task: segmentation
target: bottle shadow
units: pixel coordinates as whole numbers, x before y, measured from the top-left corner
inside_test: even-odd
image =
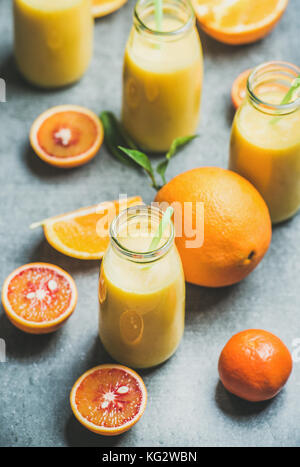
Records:
[[[285,220],[275,224],[272,224],[272,230],[274,234],[284,228],[291,226],[291,225],[300,214],[300,209],[296,214],[289,218]]]
[[[220,307],[220,303],[226,304],[228,301],[232,301],[234,295],[242,285],[241,283],[235,284],[230,286],[215,288],[204,287],[188,283],[186,283],[186,324],[192,323],[200,314],[215,311],[218,307],[218,312],[221,313],[226,312],[226,306]]]
[[[0,64],[0,73],[1,77],[6,81],[8,89],[7,90],[9,93],[11,91],[15,92],[15,90],[20,94],[24,92],[24,88],[27,87],[25,82],[22,78],[18,70],[17,69],[14,57],[12,53],[8,53]]]
[[[48,164],[39,158],[29,144],[26,142],[22,151],[24,155],[24,161],[27,166],[33,174],[38,176],[40,179],[45,180],[58,179],[58,178],[66,180],[71,177],[79,171],[80,167],[76,167],[65,170]]]
[[[8,88],[8,92],[11,92],[11,96],[17,99],[19,95],[23,95],[25,91],[25,93],[31,93],[37,95],[43,95],[51,93],[59,94],[60,93],[75,86],[78,83],[71,83],[71,84],[55,88],[46,88],[35,85],[28,81],[22,75],[18,69],[13,53],[9,52],[3,60],[0,66],[0,76],[6,81]]]
[[[50,346],[55,346],[60,336],[60,330],[53,333],[41,335],[34,335],[23,332],[14,326],[7,317],[2,306],[1,307],[0,320],[1,338],[6,342],[6,360],[9,361],[10,359],[19,361],[28,360],[35,356],[40,354]]]
[[[94,340],[90,349],[87,353],[85,357],[85,362],[84,360],[83,366],[81,365],[80,371],[86,371],[94,367],[102,364],[117,363],[107,352],[104,347],[99,337],[98,332],[95,336]]]
[[[231,103],[231,99],[229,100],[228,98],[228,102],[226,106],[225,116],[226,120],[227,123],[229,128],[231,128],[236,111],[236,110],[234,107],[232,101]]]
[[[41,239],[33,248],[29,254],[28,262],[41,262],[52,263],[66,270],[71,272],[72,276],[76,276],[77,273],[84,274],[90,274],[93,269],[95,273],[98,273],[100,268],[100,260],[83,260],[71,257],[59,252],[50,245],[45,239]]]
[[[243,44],[236,46],[237,45],[226,44],[218,41],[213,38],[204,32],[197,23],[197,27],[201,42],[203,51],[205,57],[217,57],[219,56],[223,58],[229,56],[232,60],[232,56],[236,55],[239,56],[246,56],[247,52],[254,48],[263,41],[259,40],[254,43],[247,44]]]
[[[66,442],[69,447],[116,447],[120,445],[120,444],[124,445],[124,442],[128,436],[128,432],[126,432],[117,436],[104,436],[96,434],[88,430],[82,425],[78,421],[72,413],[67,421],[65,428],[65,438]]]

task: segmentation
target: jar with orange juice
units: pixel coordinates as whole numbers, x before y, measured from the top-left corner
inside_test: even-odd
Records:
[[[181,261],[174,242],[174,228],[171,222],[161,238],[159,244],[154,249],[149,247],[160,223],[163,213],[157,207],[135,206],[121,212],[110,225],[110,245],[106,252],[102,262],[100,275],[99,290],[100,311],[99,316],[99,335],[106,350],[117,361],[132,367],[143,368],[158,365],[167,359],[174,353],[180,342],[184,329],[185,301],[185,283]]]
[[[93,20],[91,12],[91,0],[14,0],[14,48],[17,65],[23,76],[34,85],[49,88],[68,85],[80,79],[88,67],[92,55],[93,41]]]
[[[253,70],[248,79],[247,86],[247,96],[237,111],[233,123],[231,135],[229,168],[237,172],[249,180],[259,191],[268,205],[273,223],[284,221],[294,215],[300,207],[300,89],[295,86],[295,81],[300,74],[300,68],[289,63],[273,61],[259,66]],[[290,89],[291,91],[287,102],[282,101]]]
[[[135,6],[133,25],[127,44],[125,52],[123,76],[123,95],[122,122],[126,131],[140,147],[151,152],[158,152],[167,151],[175,138],[194,134],[198,123],[202,86],[203,61],[201,44],[195,24],[195,18],[193,10],[188,0],[164,0],[162,4],[162,16],[159,22],[155,12],[155,0],[139,0]]]

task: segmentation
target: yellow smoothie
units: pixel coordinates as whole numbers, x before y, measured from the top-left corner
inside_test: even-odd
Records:
[[[175,351],[181,339],[184,328],[185,298],[185,285],[182,267],[180,258],[172,239],[165,253],[157,259],[145,262],[142,258],[144,252],[149,248],[154,232],[154,226],[150,233],[146,228],[148,220],[145,216],[139,216],[129,227],[128,232],[119,236],[118,240],[122,246],[121,251],[117,251],[114,246],[110,246],[104,257],[101,268],[99,291],[100,308],[99,331],[100,337],[105,348],[116,361],[134,367],[142,368],[154,366],[168,359]],[[123,248],[129,250],[139,256],[137,263],[134,256],[128,257],[121,252]],[[169,238],[165,238],[161,243],[159,248],[165,244]]]
[[[193,17],[187,30],[180,32],[186,25],[186,17],[171,9],[165,1],[166,9],[163,16],[162,27],[163,35],[158,33],[154,34],[148,31],[155,31],[156,25],[151,12],[141,16],[148,29],[140,29],[136,23],[133,27],[125,51],[123,75],[123,96],[122,121],[125,129],[138,145],[144,149],[153,152],[167,151],[175,138],[194,134],[198,123],[202,85],[203,63],[201,46]],[[144,2],[148,5],[152,2]]]
[[[247,99],[237,112],[234,120],[231,137],[231,144],[229,168],[236,171],[241,175],[247,178],[260,192],[268,205],[273,223],[282,221],[292,216],[299,209],[300,203],[300,109],[296,110],[289,114],[283,115],[275,121],[274,116],[257,110]],[[279,105],[286,92],[286,87],[282,89],[261,94],[258,96],[265,102]]]
[[[92,55],[93,39],[93,23],[90,0],[14,0],[14,15],[15,55],[17,64],[20,71],[29,82],[42,87],[56,87],[70,84],[81,78],[88,66]]]

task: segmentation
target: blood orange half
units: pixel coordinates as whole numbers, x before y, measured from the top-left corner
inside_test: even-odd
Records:
[[[97,153],[103,141],[103,127],[101,122],[97,115],[83,107],[72,105],[61,105],[49,109],[38,117],[33,124],[30,133],[30,138],[31,146],[39,157],[46,162],[52,165],[63,168],[69,168],[82,165],[94,157]]]
[[[70,275],[62,269],[54,265],[43,263],[31,263],[22,266],[11,273],[7,278],[4,283],[2,291],[2,303],[8,318],[14,325],[23,331],[34,334],[41,334],[53,332],[63,325],[73,312],[77,302],[77,289],[74,281]]]
[[[134,371],[122,365],[105,364],[93,368],[82,375],[77,381],[73,387],[70,396],[71,407],[75,416],[81,424],[91,431],[98,434],[110,436],[120,434],[130,429],[133,425],[137,423],[145,411],[147,400],[147,391],[143,381],[139,375]]]

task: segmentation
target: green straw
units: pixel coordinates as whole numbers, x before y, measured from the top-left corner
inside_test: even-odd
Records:
[[[150,245],[148,250],[151,251],[155,250],[158,246],[161,240],[163,234],[166,228],[169,224],[174,211],[172,207],[168,207],[165,212],[161,220],[153,238]]]
[[[285,95],[280,103],[280,105],[285,105],[289,103],[292,97],[295,90],[300,87],[300,73],[293,81],[289,89]],[[272,124],[276,123],[281,117],[279,116],[274,118],[269,122]]]
[[[157,32],[162,30],[163,10],[163,0],[154,0],[155,8],[155,18]]]

